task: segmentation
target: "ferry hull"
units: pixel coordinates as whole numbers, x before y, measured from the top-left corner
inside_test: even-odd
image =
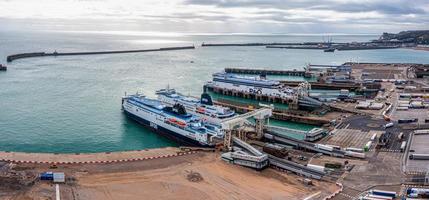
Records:
[[[202,144],[196,141],[179,134],[167,129],[160,126],[157,126],[157,128],[154,128],[151,126],[149,121],[142,118],[131,113],[124,109],[124,113],[130,118],[149,129],[165,137],[178,143],[182,145],[192,146],[205,147],[212,147],[215,145],[208,145]]]

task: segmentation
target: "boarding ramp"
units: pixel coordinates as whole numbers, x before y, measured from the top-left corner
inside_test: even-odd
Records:
[[[283,169],[296,173],[296,174],[305,176],[311,178],[318,179],[318,180],[322,179],[322,177],[326,175],[326,173],[309,168],[306,166],[290,161],[283,159],[270,155],[269,156],[270,165]]]
[[[268,165],[268,155],[261,152],[249,144],[243,141],[236,137],[232,138],[234,145],[237,145],[239,150],[224,153],[221,157],[226,161],[236,164],[260,170],[261,169],[262,169]]]
[[[272,108],[268,108],[264,107],[259,109],[258,109],[247,113],[235,116],[232,118],[227,119],[221,122],[221,128],[224,130],[231,130],[237,127],[237,126],[241,126],[247,123],[247,119],[252,117],[256,119],[261,119],[270,118],[268,117],[272,116]]]
[[[232,132],[234,129],[238,129],[249,123],[247,119],[252,117],[255,118],[255,129],[258,138],[262,138],[263,136],[263,128],[265,119],[267,119],[272,116],[272,112],[273,106],[261,105],[259,105],[263,107],[244,114],[235,116],[235,117],[228,119],[225,120],[220,123],[221,127],[221,129],[224,133],[224,147],[228,150],[230,150],[232,145]],[[240,139],[244,139],[246,138],[242,138]]]
[[[334,150],[330,151],[323,149],[318,148],[314,143],[312,143],[300,140],[287,136],[273,132],[269,132],[268,134],[264,134],[264,137],[269,140],[272,140],[278,143],[289,145],[293,146],[297,148],[301,148],[320,153],[331,156],[338,157],[345,157],[345,151],[333,149]]]
[[[278,134],[284,135],[285,134],[291,134],[298,135],[303,137],[305,141],[308,141],[313,142],[324,137],[326,134],[326,130],[324,129],[318,128],[314,128],[309,131],[305,131],[294,129],[283,127],[276,126],[272,126],[266,125],[265,128],[268,132],[274,132]]]

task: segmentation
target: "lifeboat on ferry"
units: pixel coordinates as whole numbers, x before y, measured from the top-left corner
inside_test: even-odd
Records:
[[[182,127],[185,127],[186,125],[186,123],[181,121],[176,121],[176,124]]]
[[[201,107],[198,107],[197,110],[197,112],[201,113],[205,113],[205,109]]]

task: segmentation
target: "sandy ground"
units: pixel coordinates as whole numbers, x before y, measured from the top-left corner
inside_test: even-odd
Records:
[[[62,200],[98,199],[102,200],[119,199],[184,199],[188,200],[197,199],[289,199],[301,199],[317,193],[312,199],[321,199],[337,189],[334,183],[313,181],[315,186],[305,186],[302,182],[302,178],[295,175],[282,173],[271,169],[266,169],[262,172],[226,163],[220,159],[218,153],[198,153],[190,155],[168,158],[132,162],[103,164],[70,165],[60,166],[53,171],[63,171],[69,177],[66,184],[60,184],[61,196]],[[55,188],[52,183],[37,181],[33,186],[14,193],[10,196],[0,194],[0,199],[55,199]],[[39,164],[34,169],[39,172],[49,170],[49,165],[44,166]]]
[[[146,199],[217,199],[302,199],[307,195],[318,191],[314,188],[307,188],[297,181],[297,177],[289,176],[283,176],[271,169],[262,172],[258,172],[244,168],[227,164],[212,156],[206,156],[191,163],[184,163],[160,169],[156,169],[144,171],[107,173],[78,177],[79,185],[77,188],[76,193],[79,199],[141,199],[143,196]],[[201,180],[193,182],[186,177],[191,174],[200,174]]]

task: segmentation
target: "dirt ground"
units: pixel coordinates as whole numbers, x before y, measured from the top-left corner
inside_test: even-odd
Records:
[[[60,184],[61,200],[76,199],[98,199],[102,200],[117,199],[185,199],[189,200],[196,199],[289,199],[303,199],[308,196],[314,195],[312,199],[321,199],[338,189],[333,183],[313,181],[315,186],[305,186],[302,182],[302,178],[295,175],[282,173],[271,169],[266,169],[261,172],[246,168],[226,163],[220,159],[218,153],[199,153],[190,155],[168,158],[123,163],[107,164],[65,165],[53,170],[66,172],[67,184]],[[0,193],[0,199],[55,199],[55,186],[47,182],[38,181],[33,185],[21,190],[8,193]],[[38,172],[49,171],[49,166],[39,164],[33,169]]]

